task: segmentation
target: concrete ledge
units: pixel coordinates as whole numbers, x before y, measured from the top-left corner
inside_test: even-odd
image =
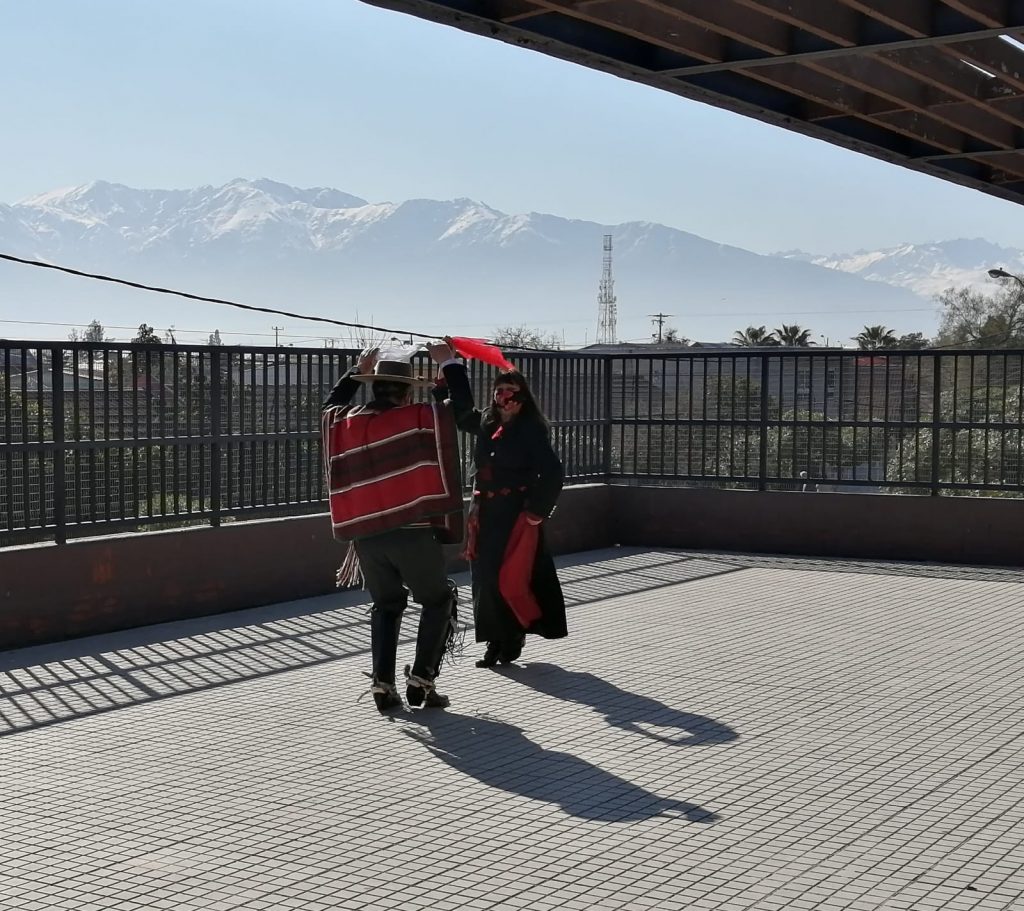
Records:
[[[342,545],[334,540],[324,514],[181,530],[77,540],[64,545],[36,545],[0,550],[0,650],[322,595],[334,591],[334,573],[342,555]],[[967,564],[1024,566],[1024,501],[1010,499],[813,494],[681,488],[612,487],[596,484],[566,488],[546,532],[553,553],[563,554],[621,545]],[[448,552],[451,571],[465,569],[454,546]]]
[[[611,501],[617,543],[634,546],[669,547],[747,552],[1013,566],[1024,566],[1024,500],[990,498],[764,492],[692,488],[613,487]]]
[[[34,545],[0,550],[0,650],[218,613],[334,592],[334,577],[344,546],[333,539],[326,514],[149,533],[76,540],[64,545]],[[566,488],[547,530],[549,545],[557,555],[609,546],[612,542],[609,519],[610,491],[604,484]],[[452,571],[463,567],[457,557],[459,548],[450,548]]]

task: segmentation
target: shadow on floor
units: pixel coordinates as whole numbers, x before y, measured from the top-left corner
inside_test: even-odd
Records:
[[[521,729],[511,724],[483,716],[469,716],[446,711],[404,712],[400,717],[404,733],[422,743],[436,757],[458,771],[494,788],[535,800],[557,805],[568,815],[581,819],[604,822],[632,822],[659,817],[675,818],[697,823],[710,823],[718,820],[716,814],[694,803],[660,796],[569,753],[543,748],[526,737]]]
[[[349,591],[306,600],[152,626],[0,653],[0,737],[158,700],[193,693],[367,654],[369,650],[368,601],[365,593]],[[637,594],[738,571],[706,559],[638,550],[614,549],[588,555],[577,555],[557,561],[568,604],[572,610],[626,593]],[[419,611],[411,607],[404,618],[402,648],[413,646]],[[472,609],[468,601],[468,574],[459,574],[462,617],[472,620]],[[470,643],[460,664],[468,665],[473,659]],[[353,675],[354,690],[363,684]],[[460,673],[461,667],[443,673]]]
[[[700,746],[726,743],[737,739],[739,735],[730,727],[705,716],[693,714],[668,706],[653,698],[627,691],[594,674],[569,670],[548,663],[530,663],[524,666],[511,665],[498,671],[507,678],[551,697],[587,706],[604,716],[610,726],[641,735],[662,743],[680,746]],[[665,735],[647,729],[641,725],[676,729],[676,735]]]

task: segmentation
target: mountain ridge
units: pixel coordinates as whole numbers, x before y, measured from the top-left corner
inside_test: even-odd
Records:
[[[0,245],[11,252],[98,271],[271,306],[297,297],[312,315],[327,315],[337,308],[389,314],[382,322],[443,330],[450,325],[492,329],[504,325],[562,323],[573,342],[582,342],[595,331],[603,234],[614,235],[620,338],[633,340],[650,335],[650,312],[670,311],[681,334],[691,338],[725,338],[747,324],[800,322],[825,335],[853,335],[864,322],[886,322],[899,331],[933,331],[935,319],[920,276],[909,274],[927,264],[920,249],[916,260],[885,251],[823,257],[795,251],[766,256],[646,220],[607,225],[540,212],[509,214],[471,198],[374,202],[331,187],[299,188],[265,178],[237,178],[222,185],[171,190],[139,189],[101,180],[33,195],[0,208]],[[145,303],[98,290],[16,278],[4,269],[0,283],[49,314],[59,311],[62,297],[84,303],[103,302],[112,323],[145,314],[153,325],[180,315],[226,329],[234,321],[204,309],[147,298]],[[945,271],[966,274],[964,251]]]

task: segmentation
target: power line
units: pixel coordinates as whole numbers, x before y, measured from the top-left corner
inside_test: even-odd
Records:
[[[319,322],[353,329],[366,330],[381,334],[433,339],[438,337],[436,333],[425,333],[404,329],[396,329],[303,314],[185,292],[180,290],[145,284],[112,276],[87,272],[55,264],[32,260],[0,252],[0,260],[51,270],[74,276],[121,285],[127,287],[250,311],[278,315],[301,320]],[[836,313],[913,312],[930,311],[934,308],[908,308],[900,309],[830,311]],[[0,320],[0,322],[45,325],[62,325],[54,323],[8,320]],[[506,348],[527,351],[541,351],[545,350],[516,345],[502,345]],[[976,343],[1004,336],[1005,331],[976,339]],[[719,316],[762,315],[758,313],[720,313],[715,315]],[[814,311],[800,311],[789,315],[829,315]],[[659,333],[665,317],[671,314],[659,314]],[[957,344],[930,346],[934,348],[961,347]],[[70,327],[79,324],[62,324]],[[109,327],[114,328],[138,328],[134,327]],[[690,314],[695,316],[704,314]]]
[[[296,319],[320,322],[349,328],[365,330],[391,335],[412,336],[427,339],[434,339],[438,335],[402,329],[394,329],[307,315],[276,309],[251,305],[225,299],[203,296],[179,290],[149,285],[111,276],[87,272],[53,264],[18,257],[8,254],[0,253],[0,260],[51,270],[79,277],[102,281],[142,290],[181,297],[192,300],[228,306],[249,311],[279,315]]]
[[[194,329],[184,329],[176,327],[174,331],[178,334],[187,334],[208,335],[213,331],[219,331],[222,336],[271,337],[275,333],[255,330],[226,330],[214,328]],[[87,324],[55,321],[0,319],[0,324],[44,326],[78,329],[87,328]],[[280,337],[293,339],[297,341],[315,341],[322,340],[323,336],[312,337],[285,332],[281,332]],[[135,325],[119,325],[103,323],[103,329],[137,331],[139,327]],[[339,337],[351,340],[351,336],[344,334]]]
[[[244,310],[284,316],[296,319],[324,323],[353,329],[366,330],[388,336],[405,336],[410,338],[435,339],[440,336],[436,333],[426,333],[405,329],[395,329],[296,313],[277,309],[246,304],[230,300],[199,295],[184,291],[145,284],[112,276],[88,272],[41,261],[27,259],[0,252],[0,260],[51,270],[74,276],[107,282],[146,291],[181,297],[191,300],[228,306]],[[528,352],[547,350],[521,345],[503,344],[504,349]]]

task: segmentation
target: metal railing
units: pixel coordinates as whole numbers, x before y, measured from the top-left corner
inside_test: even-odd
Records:
[[[679,353],[531,353],[515,357],[552,422],[554,440],[570,482],[693,484],[769,489],[872,489],[907,493],[1021,495],[1024,351],[857,352],[682,348]],[[0,546],[102,533],[325,511],[322,475],[319,424],[321,402],[356,352],[339,350],[75,343],[3,342],[0,346]],[[471,361],[471,381],[480,402],[488,399],[491,369]]]
[[[84,535],[317,512],[326,510],[320,442],[320,405],[357,352],[344,350],[77,343],[1,342],[0,347],[0,546]],[[599,358],[548,359],[529,355],[522,366],[531,383],[550,405],[556,444],[566,456],[567,477],[574,481],[604,477],[605,458],[601,448],[603,415],[591,378],[603,365]],[[471,376],[477,396],[489,396],[489,371],[474,363]],[[416,367],[426,374],[430,368],[424,359]]]
[[[609,476],[632,480],[686,482],[758,489],[872,489],[906,493],[960,493],[1020,496],[1021,488],[1024,352],[1007,350],[842,352],[787,349],[753,352],[740,348],[710,353],[611,357]]]

